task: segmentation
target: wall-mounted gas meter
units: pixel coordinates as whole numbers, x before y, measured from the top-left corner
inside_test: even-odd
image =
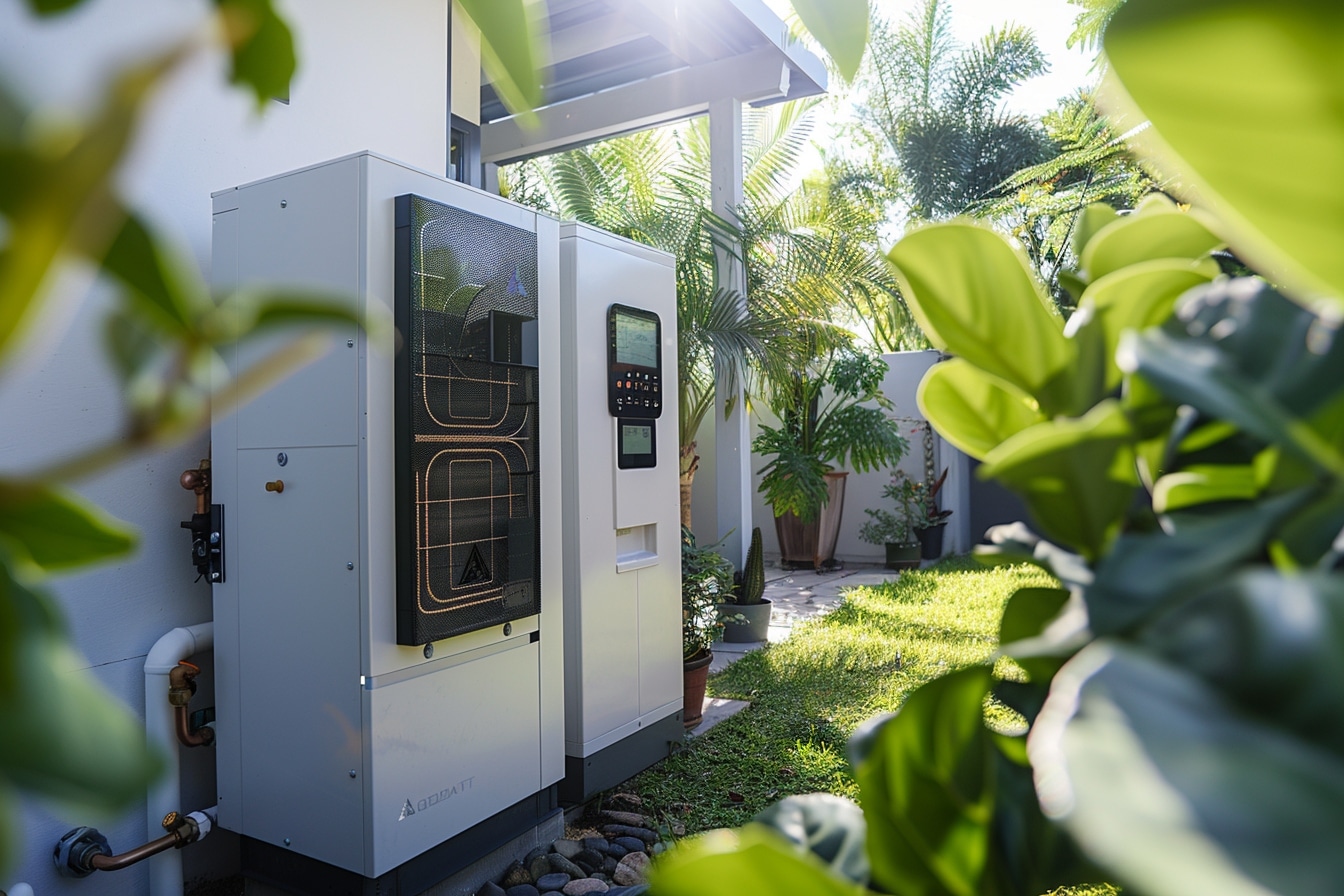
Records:
[[[617,461],[619,469],[644,468],[657,466],[655,419],[661,416],[663,406],[661,348],[661,321],[656,312],[613,303],[608,310],[608,408],[611,415],[617,417]]]

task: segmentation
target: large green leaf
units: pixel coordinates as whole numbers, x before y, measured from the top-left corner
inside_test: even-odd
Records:
[[[1105,32],[1105,52],[1127,95],[1154,127],[1135,139],[1197,188],[1198,199],[1223,221],[1231,244],[1251,265],[1305,297],[1344,294],[1344,217],[1337,212],[1344,204],[1344,80],[1339,73],[1339,47],[1344,44],[1344,7],[1332,0],[1178,0],[1130,0],[1121,7]]]
[[[1246,279],[1213,284],[1193,292],[1180,311],[1181,326],[1125,336],[1118,358],[1123,369],[1139,372],[1171,400],[1190,405],[1271,444],[1282,445],[1337,476],[1344,476],[1344,456],[1303,418],[1338,395],[1338,390],[1324,386],[1344,381],[1344,342],[1318,318],[1290,302],[1262,282]]]
[[[1001,653],[1013,658],[1029,674],[1032,684],[1046,685],[1064,659],[1081,646],[1080,638],[1086,636],[1086,615],[1081,599],[1075,598],[1067,589],[1034,587],[1020,589],[1013,594],[1005,608],[1000,625],[999,640]],[[1065,612],[1071,601],[1074,612]]]
[[[1175,259],[1160,259],[1135,263],[1094,280],[1083,293],[1079,305],[1090,308],[1103,333],[1105,367],[1102,388],[1108,392],[1120,385],[1122,373],[1115,361],[1121,335],[1128,330],[1140,330],[1163,323],[1169,318],[1179,298],[1190,289],[1207,283],[1218,274],[1216,264],[1210,261],[1198,262]]]
[[[231,53],[231,82],[251,89],[259,105],[273,99],[288,100],[290,83],[297,67],[293,36],[287,24],[275,11],[270,0],[214,0],[220,16]]]
[[[1070,403],[1069,367],[1074,358],[1073,346],[1062,336],[1063,321],[1053,314],[1024,257],[994,231],[966,222],[929,225],[907,234],[887,254],[896,266],[903,296],[931,342],[1034,397],[1046,414],[1066,413]]]
[[[108,559],[128,552],[135,544],[134,534],[126,525],[112,518],[95,506],[66,491],[48,486],[37,486],[0,479],[0,540],[13,556],[48,570],[62,569]]]
[[[853,801],[828,793],[814,793],[787,797],[758,814],[753,821],[772,828],[822,861],[840,876],[866,886],[870,877],[870,868],[866,850],[866,824],[862,810]]]
[[[1227,576],[1242,563],[1260,556],[1273,533],[1312,499],[1315,490],[1309,488],[1214,512],[1186,511],[1165,516],[1166,531],[1123,535],[1096,568],[1095,582],[1086,592],[1089,620],[1094,632],[1103,635],[1126,630],[1174,598],[1187,596]]]
[[[531,112],[540,106],[543,100],[539,70],[541,66],[541,40],[538,21],[529,13],[526,0],[459,0],[462,10],[480,31],[483,66],[497,94],[511,113],[523,115],[525,121],[535,120]]]
[[[1081,652],[1057,674],[1048,700],[1029,737],[1029,751],[1043,811],[1063,824],[1083,850],[1125,888],[1153,896],[1256,896],[1334,892],[1344,875],[1344,814],[1344,766],[1339,757],[1236,711],[1216,690],[1190,675],[1124,647],[1099,642]]]
[[[869,853],[874,884],[882,891],[910,896],[978,896],[990,862],[990,834],[995,805],[995,749],[983,721],[983,701],[993,681],[991,669],[980,666],[960,670],[927,683],[911,694],[899,712],[855,736],[856,772],[869,829]]]
[[[660,857],[649,876],[653,891],[662,896],[740,896],[745,893],[795,893],[810,896],[863,896],[869,892],[863,886],[831,872],[817,857],[788,840],[775,830],[763,824],[748,824],[737,832],[724,830],[713,831],[680,844]]]
[[[1038,637],[1050,622],[1057,617],[1070,598],[1070,593],[1067,589],[1032,587],[1019,589],[1010,598],[1006,606],[1000,623],[999,644],[1003,647],[1018,641]]]
[[[1200,259],[1224,243],[1197,212],[1184,213],[1171,209],[1154,208],[1151,204],[1148,209],[1118,219],[1106,225],[1091,238],[1079,259],[1090,280],[1095,281],[1130,265],[1160,259]]]
[[[1081,258],[1088,244],[1094,236],[1110,223],[1116,220],[1118,214],[1114,208],[1104,203],[1092,203],[1079,212],[1071,234],[1071,247],[1076,257]]]
[[[1203,464],[1189,466],[1177,472],[1164,475],[1155,482],[1152,494],[1152,507],[1156,513],[1165,513],[1223,501],[1244,501],[1256,498],[1260,491],[1254,469],[1251,465]]]
[[[931,367],[920,383],[916,399],[921,411],[939,433],[959,449],[980,460],[1009,437],[1044,420],[1028,396],[1006,383],[987,374],[963,359],[953,358]]]
[[[73,814],[116,812],[143,798],[144,788],[157,776],[162,764],[148,749],[141,723],[91,677],[68,643],[55,608],[50,599],[19,584],[0,565],[0,717],[5,721],[5,734],[0,739],[0,779],[27,793],[56,801]]]
[[[1062,419],[1040,424],[1014,436],[987,455],[981,474],[993,477],[1023,497],[1046,538],[1076,547],[1087,557],[1097,557],[1115,535],[1138,482],[1134,467],[1134,432],[1118,401],[1106,400],[1079,419]]]
[[[121,280],[134,298],[137,314],[151,318],[162,329],[178,333],[189,331],[208,303],[206,290],[194,268],[181,262],[157,242],[154,236],[137,216],[128,214],[102,260],[103,270]]]
[[[832,59],[844,80],[852,81],[858,70],[868,41],[869,25],[868,0],[791,0],[794,9],[802,23]]]
[[[1141,636],[1143,644],[1172,664],[1195,674],[1234,699],[1240,711],[1266,720],[1336,753],[1344,761],[1344,633],[1344,577],[1320,573],[1286,576],[1267,569],[1253,569],[1213,584],[1208,590],[1147,625]]]

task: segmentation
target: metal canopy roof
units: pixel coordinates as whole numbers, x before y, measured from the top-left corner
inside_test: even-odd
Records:
[[[545,26],[550,38],[550,64],[542,73],[546,105],[537,111],[540,127],[524,130],[506,111],[489,83],[483,83],[481,101],[481,153],[483,162],[509,163],[704,114],[713,100],[733,98],[756,106],[825,93],[827,78],[823,63],[790,37],[786,25],[760,0],[546,0]]]

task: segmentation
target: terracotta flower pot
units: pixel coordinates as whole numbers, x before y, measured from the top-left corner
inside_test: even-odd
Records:
[[[804,522],[794,514],[790,513],[775,517],[776,530],[781,552],[781,564],[787,568],[811,567],[819,568],[833,559],[842,517],[847,471],[825,473],[828,491],[828,501],[821,509],[817,518],[810,522]]]
[[[701,656],[683,661],[683,722],[686,730],[692,729],[701,723],[703,714],[703,706],[709,669],[713,656],[712,651],[705,651]]]

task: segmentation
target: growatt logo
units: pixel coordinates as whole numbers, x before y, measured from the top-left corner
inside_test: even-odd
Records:
[[[402,821],[418,812],[422,812],[439,804],[445,802],[453,797],[471,790],[474,782],[474,776],[462,780],[455,784],[418,800],[414,804],[408,797],[401,809],[398,821]]]

